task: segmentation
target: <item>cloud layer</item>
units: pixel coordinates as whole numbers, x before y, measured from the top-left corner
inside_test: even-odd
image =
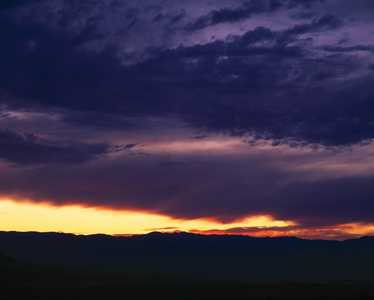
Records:
[[[360,222],[373,223],[373,174],[370,170],[374,132],[374,37],[372,31],[374,10],[371,1],[359,0],[353,8],[350,1],[208,1],[177,2],[173,1],[52,1],[4,1],[0,7],[0,110],[0,157],[1,161],[0,194],[5,197],[51,202],[60,205],[68,203],[148,211],[179,218],[209,218],[227,222],[253,215],[270,215],[277,219],[292,220],[304,226],[327,225]]]
[[[31,15],[24,15],[21,21],[2,15],[1,38],[6,46],[1,49],[2,74],[0,87],[19,101],[3,99],[7,105],[33,106],[38,105],[88,112],[97,111],[120,115],[143,114],[162,115],[174,113],[193,126],[210,131],[230,133],[234,135],[250,134],[264,138],[311,143],[329,146],[350,145],[371,139],[374,133],[370,108],[373,95],[372,84],[373,44],[352,44],[348,38],[338,41],[331,38],[330,34],[345,36],[345,28],[351,26],[350,21],[333,13],[314,11],[315,17],[307,20],[286,20],[289,24],[285,29],[271,28],[258,24],[247,30],[217,38],[212,37],[206,42],[180,44],[176,47],[156,46],[148,45],[130,53],[122,53],[115,41],[110,42],[101,31],[104,15],[82,19],[83,23],[73,29],[65,28],[61,14],[67,14],[66,18],[70,17],[74,8],[82,14],[78,5],[68,1],[66,7],[59,9],[51,18],[59,18],[56,26],[49,26]],[[252,19],[252,14],[274,13],[295,6],[276,1],[250,1],[237,8],[222,7],[198,18],[192,26],[197,37],[204,27]],[[182,38],[183,27],[167,29]],[[55,0],[49,9],[51,14],[60,2]],[[98,40],[103,46],[97,49],[91,44]],[[181,17],[167,22],[182,23]],[[127,66],[121,57],[133,62]],[[23,9],[33,11],[30,5]],[[134,7],[132,19],[136,20]]]

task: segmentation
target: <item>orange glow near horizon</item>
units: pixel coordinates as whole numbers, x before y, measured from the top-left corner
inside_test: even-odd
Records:
[[[213,227],[225,230],[233,226],[266,226],[279,227],[293,225],[292,222],[273,220],[267,216],[257,216],[244,219],[239,222],[227,224],[223,224],[211,221],[199,219],[193,220],[185,220],[173,219],[169,217],[141,212],[123,211],[89,207],[84,207],[76,205],[57,206],[53,206],[46,204],[38,204],[30,202],[19,202],[8,199],[0,200],[0,230],[7,231],[32,231],[47,232],[51,231],[80,234],[92,234],[101,233],[115,235],[142,234],[153,231],[172,231],[176,230],[185,231],[189,231],[194,228],[198,228],[201,230],[208,230]]]
[[[354,238],[358,238],[365,235],[374,236],[374,224],[350,223],[334,226],[336,227],[316,228],[293,228],[293,226],[280,228],[282,230],[277,230],[273,228],[261,227],[254,231],[250,230],[246,232],[245,228],[241,229],[228,231],[215,229],[206,231],[198,230],[191,230],[190,232],[198,234],[217,234],[240,235],[246,235],[254,237],[274,237],[295,236],[304,239],[314,239],[337,240],[344,240]]]
[[[112,210],[108,209],[84,207],[75,205],[59,206],[53,206],[46,204],[37,204],[30,202],[18,202],[3,198],[0,202],[0,231],[18,231],[59,232],[88,235],[101,233],[103,234],[127,236],[137,234],[145,234],[152,231],[171,232],[183,231],[204,234],[236,234],[260,237],[291,236],[313,239],[321,238],[328,239],[343,239],[374,234],[374,224],[369,225],[356,223],[340,225],[334,228],[325,228],[311,229],[295,228],[297,224],[291,221],[274,220],[269,216],[252,216],[236,222],[224,224],[208,220],[199,219],[191,220],[181,220],[159,215],[140,212]],[[238,228],[237,232],[234,228]]]

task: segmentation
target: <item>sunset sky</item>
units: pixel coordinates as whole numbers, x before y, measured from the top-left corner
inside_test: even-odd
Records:
[[[242,234],[254,236],[295,236],[303,238],[344,239],[374,234],[374,1],[370,0],[229,0],[147,0],[113,1],[86,0],[10,1],[2,0],[0,8],[0,231],[55,231],[82,234],[144,234],[155,230],[164,232],[183,231],[205,234]]]

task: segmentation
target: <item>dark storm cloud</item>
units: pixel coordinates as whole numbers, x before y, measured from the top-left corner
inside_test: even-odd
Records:
[[[0,39],[4,41],[4,46],[0,51],[0,60],[3,72],[0,73],[0,85],[6,92],[17,96],[17,100],[4,100],[10,107],[33,106],[37,103],[51,107],[67,108],[78,112],[123,114],[128,115],[134,113],[148,114],[169,112],[175,110],[166,104],[162,97],[165,93],[165,86],[158,87],[156,78],[141,77],[149,71],[141,67],[136,69],[123,67],[116,54],[114,47],[107,47],[96,53],[79,48],[85,39],[90,39],[94,35],[90,28],[89,35],[82,37],[82,32],[72,36],[63,31],[52,31],[30,21],[25,25],[19,25],[7,18],[0,18]]]
[[[288,214],[291,219],[299,213],[303,214],[303,224],[308,225],[328,225],[332,223],[344,222],[348,223],[352,220],[367,222],[374,221],[366,210],[373,212],[372,201],[374,194],[373,186],[374,182],[374,177],[368,177],[352,178],[348,177],[336,179],[325,179],[312,182],[300,182],[291,184],[285,188],[279,190],[278,200],[277,203],[272,203],[274,210],[281,214]],[[349,215],[344,218],[344,214]]]
[[[310,8],[314,5],[319,2],[325,2],[325,0],[291,0],[287,2],[286,1],[288,9],[289,8],[296,7]]]
[[[101,37],[92,18],[79,32],[72,35],[67,32],[48,29],[30,20],[23,25],[3,16],[0,36],[6,46],[1,49],[0,57],[4,71],[0,76],[2,88],[8,93],[16,95],[18,99],[31,99],[44,105],[67,108],[77,111],[116,114],[160,114],[176,112],[194,126],[216,131],[228,132],[234,135],[254,133],[263,138],[303,141],[325,145],[340,145],[356,143],[374,136],[374,127],[356,109],[356,101],[343,101],[343,105],[336,105],[341,95],[353,93],[333,81],[341,72],[355,72],[355,65],[347,63],[344,57],[313,61],[308,56],[310,52],[299,41],[298,35],[335,29],[342,26],[343,22],[332,14],[326,14],[307,23],[299,24],[282,31],[274,31],[262,26],[238,36],[232,36],[224,40],[167,50],[148,48],[150,59],[128,67],[123,66],[117,57],[115,45],[95,52],[78,48],[86,41]],[[241,15],[238,8],[233,15],[224,9],[213,13],[215,22],[233,20]],[[246,13],[276,7],[273,2],[255,2],[246,3]],[[323,50],[337,52],[371,50],[369,46],[342,47],[326,45]],[[328,87],[317,86],[309,91],[299,87],[309,82],[329,83]],[[372,89],[366,87],[359,102],[366,102],[371,97]],[[34,105],[28,101],[17,105]],[[294,66],[303,61],[303,68]]]
[[[185,218],[208,217],[215,218],[221,221],[230,222],[239,217],[244,217],[249,211],[251,215],[271,214],[275,219],[286,220],[293,220],[305,226],[331,226],[342,223],[361,222],[373,222],[372,214],[374,193],[372,187],[374,183],[374,178],[349,178],[325,180],[319,180],[312,182],[304,182],[297,180],[280,188],[278,183],[284,175],[273,170],[260,170],[255,166],[256,171],[262,171],[261,175],[253,179],[248,176],[244,179],[227,180],[223,181],[223,170],[219,170],[215,184],[213,180],[200,184],[199,189],[186,191],[186,195],[178,195],[178,205],[169,205],[164,212],[175,217]],[[277,172],[276,176],[270,172]],[[196,207],[200,208],[196,212]]]
[[[2,3],[0,17],[0,108],[2,119],[8,122],[18,111],[22,115],[11,130],[0,130],[0,157],[4,163],[0,175],[0,191],[3,196],[64,204],[69,203],[153,212],[180,218],[211,218],[226,222],[250,215],[270,214],[279,219],[294,220],[308,226],[331,225],[353,222],[373,222],[373,176],[365,174],[360,177],[349,175],[349,164],[339,178],[310,170],[311,178],[292,169],[298,159],[308,167],[315,157],[303,161],[299,156],[277,168],[277,163],[285,158],[240,156],[167,155],[160,157],[143,152],[160,142],[153,135],[159,126],[144,134],[151,122],[146,118],[172,118],[195,133],[187,132],[185,139],[192,143],[208,142],[217,135],[226,137],[240,136],[255,148],[258,142],[268,141],[277,150],[288,144],[287,151],[353,146],[368,143],[374,136],[373,46],[370,40],[370,17],[359,23],[360,17],[372,3],[358,1],[354,19],[349,16],[352,2],[304,1],[258,1],[236,2],[231,7],[212,2],[196,2],[197,8],[192,8],[186,3],[164,1],[165,6],[148,7],[140,2],[125,2],[77,1],[16,1]],[[49,111],[58,114],[54,135],[50,131],[46,140],[41,133],[27,134],[25,111],[47,115]],[[43,132],[45,117],[33,121]],[[178,133],[168,132],[165,143],[173,141]],[[113,146],[108,140],[124,140],[123,146]],[[78,141],[81,136],[91,136],[91,142]],[[123,153],[97,160],[110,152]],[[142,125],[144,136],[135,136]],[[261,14],[261,20],[245,20]],[[213,32],[225,24],[231,24],[218,32]],[[9,167],[9,163],[16,164],[18,168]]]
[[[87,162],[110,152],[111,145],[106,144],[97,144],[73,142],[59,142],[42,139],[32,134],[19,135],[9,130],[0,130],[0,159],[6,162],[22,166],[37,164],[79,164]]]
[[[125,150],[129,150],[133,148],[137,145],[138,145],[138,143],[134,143],[132,144],[126,144],[124,147]]]
[[[211,131],[225,132],[233,135],[254,134],[260,138],[312,143],[333,146],[357,143],[374,137],[374,125],[367,120],[371,117],[370,111],[357,111],[357,101],[368,105],[373,92],[371,87],[365,84],[369,79],[347,85],[335,81],[344,74],[357,72],[358,63],[344,55],[322,58],[311,58],[307,39],[301,39],[299,35],[317,32],[322,33],[343,26],[343,21],[329,12],[313,20],[278,31],[263,27],[258,27],[243,34],[229,36],[224,40],[190,46],[181,46],[175,49],[146,48],[147,60],[125,67],[118,58],[115,44],[94,52],[81,47],[86,41],[103,38],[97,29],[98,19],[90,19],[79,31],[72,34],[61,28],[55,29],[48,28],[27,18],[21,24],[7,17],[1,17],[0,36],[5,45],[0,51],[0,57],[3,71],[0,75],[2,89],[19,100],[2,100],[11,106],[32,106],[38,103],[45,106],[66,108],[77,112],[107,114],[92,121],[98,124],[109,114],[131,115],[148,114],[155,115],[175,113],[193,126]],[[371,50],[368,46],[343,48],[326,44],[323,50],[338,52]],[[83,116],[73,121],[86,125],[87,118]],[[358,85],[364,88],[359,96],[355,94]],[[351,95],[357,99],[349,101],[345,95]],[[265,5],[258,2],[254,7]],[[65,120],[72,119],[68,115]]]
[[[76,43],[82,42],[83,38],[78,35],[74,37],[68,36],[62,32],[51,32],[37,24],[32,23],[27,26],[18,25],[3,17],[0,21],[0,37],[4,42],[4,46],[0,51],[0,57],[3,71],[0,76],[1,84],[8,92],[49,105],[70,107],[76,110],[93,110],[98,109],[96,102],[103,97],[116,96],[109,93],[102,93],[102,88],[111,83],[119,68],[118,63],[111,49],[106,49],[97,54],[93,54],[75,49]]]
[[[302,1],[294,0],[283,1],[281,0],[252,0],[250,1],[244,1],[240,6],[236,7],[225,7],[218,10],[214,10],[210,12],[206,15],[200,17],[194,22],[187,25],[186,28],[187,31],[193,31],[200,30],[207,27],[223,23],[232,23],[240,21],[249,18],[253,15],[261,14],[266,13],[271,13],[281,9],[288,8],[294,8],[300,6],[306,8],[311,8],[313,4],[317,3],[319,1],[309,0]]]
[[[166,168],[154,157],[145,157],[135,160],[129,157],[121,160],[109,160],[105,163],[64,168],[42,168],[14,173],[10,172],[3,172],[0,177],[0,187],[1,195],[18,199],[26,198],[35,201],[48,201],[58,205],[72,203],[116,209],[126,209],[150,212],[183,219],[210,218],[225,222],[229,222],[252,215],[271,215],[277,220],[292,220],[307,228],[333,226],[339,224],[356,222],[373,223],[373,190],[374,180],[373,176],[359,177],[346,176],[326,180],[324,175],[311,181],[305,174],[276,168],[277,160],[267,156],[239,158],[198,158],[188,163],[171,164]]]
[[[329,45],[323,47],[323,50],[331,52],[352,52],[363,51],[367,51],[374,52],[374,46],[372,45],[357,45],[349,47],[333,46],[329,46]]]
[[[271,12],[276,10],[283,6],[281,2],[277,0],[265,1],[251,0],[253,1],[244,2],[241,6],[234,8],[229,8],[225,7],[218,10],[214,10],[208,13],[207,15],[199,17],[194,23],[188,25],[186,29],[190,31],[199,30],[209,26],[216,25],[221,23],[236,22],[248,18],[253,14],[257,14],[267,12]]]
[[[0,3],[0,12],[2,11],[6,11],[14,9],[24,5],[27,2],[35,4],[41,0],[28,0],[30,1],[22,0],[2,0]]]
[[[176,13],[164,13],[166,14],[158,13],[152,20],[152,22],[159,22],[164,20],[167,19],[169,20],[170,25],[172,25],[180,21],[184,18],[185,18],[186,14],[185,10],[182,9],[182,10]]]
[[[100,128],[103,129],[112,129],[114,128],[127,130],[131,130],[136,129],[137,125],[125,118],[119,114],[105,113],[97,111],[76,111],[74,112],[72,111],[67,114],[62,114],[62,120],[65,122],[74,126],[80,126],[91,127],[96,129]]]
[[[318,19],[313,20],[312,23],[308,24],[308,23],[300,25],[297,25],[290,29],[286,30],[285,34],[304,34],[310,32],[321,30],[335,29],[341,27],[343,24],[341,20],[335,16],[330,14],[325,14],[325,15]]]
[[[208,137],[211,135],[207,135],[203,134],[204,135],[197,135],[190,138],[192,139],[203,139]]]

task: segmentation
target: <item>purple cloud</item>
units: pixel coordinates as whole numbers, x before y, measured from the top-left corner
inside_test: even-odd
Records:
[[[182,219],[207,218],[228,222],[251,215],[269,214],[278,219],[295,221],[304,226],[327,226],[355,222],[373,223],[373,173],[370,169],[374,134],[373,69],[372,1],[311,1],[235,1],[228,5],[220,2],[136,1],[86,2],[52,0],[46,1],[6,1],[0,4],[0,105],[0,194],[5,197],[51,202],[60,205],[68,203],[152,212]]]

